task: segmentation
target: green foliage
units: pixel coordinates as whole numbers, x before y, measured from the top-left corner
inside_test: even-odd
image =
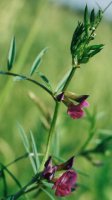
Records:
[[[97,15],[95,15],[94,8],[91,12],[89,18],[88,9],[87,5],[86,5],[84,13],[84,21],[83,23],[79,22],[74,32],[71,43],[71,47],[70,48],[72,56],[72,61],[74,65],[77,61],[79,65],[82,63],[87,63],[91,57],[92,57],[98,53],[102,50],[103,46],[102,44],[97,45],[93,45],[89,46],[90,42],[95,39],[95,34],[96,29],[102,18],[102,12],[103,11],[99,10]]]
[[[42,60],[42,58],[47,50],[49,48],[44,48],[39,54],[34,61],[31,68],[30,75],[31,77],[34,73],[39,67]]]
[[[93,153],[99,153],[106,154],[106,151],[109,155],[110,154],[112,153],[112,134],[111,136],[107,136],[107,134],[103,139],[99,139],[99,142],[97,146],[93,149]]]
[[[94,27],[95,17],[95,12],[94,8],[91,12],[90,17],[90,24],[91,28]]]
[[[6,197],[8,192],[7,189],[8,188],[7,185],[6,176],[3,169],[2,169],[0,178],[3,179],[3,184],[4,188],[3,193],[4,197]]]
[[[8,57],[7,67],[9,71],[12,69],[15,57],[15,47],[16,49],[15,45],[16,47],[15,42],[15,37],[13,37],[11,41],[9,52]]]
[[[84,25],[86,34],[88,37],[88,30],[89,22],[88,9],[87,5],[86,4],[84,15]]]
[[[31,132],[31,136],[32,146],[33,151],[30,151],[30,144],[26,134],[24,130],[20,124],[18,124],[19,132],[23,143],[27,153],[28,153],[31,164],[34,172],[36,174],[39,168],[39,162],[38,155],[35,142],[33,136]]]
[[[7,200],[14,200],[14,197],[12,196],[8,197],[7,196]]]
[[[54,195],[53,196],[49,190],[48,192],[48,189],[41,188],[41,190],[50,198],[48,199],[55,200]]]
[[[18,123],[18,125],[19,133],[25,148],[27,153],[29,153],[30,147],[29,141],[25,132],[22,126]]]
[[[35,140],[33,136],[32,132],[30,132],[31,136],[32,150],[33,150],[34,158],[36,169],[36,173],[39,172],[40,163],[38,155],[38,153],[36,145]]]
[[[65,85],[65,84],[67,81],[70,75],[71,71],[71,70],[70,68],[64,76],[62,80],[61,78],[61,80],[58,84],[56,88],[55,93],[59,93],[59,92],[63,91],[63,89]]]
[[[39,72],[41,71],[37,72],[39,76],[44,82],[46,86],[51,90],[49,91],[53,91],[52,88],[51,84],[47,77],[41,72]]]
[[[7,167],[2,164],[1,163],[2,168],[1,166],[0,174],[1,172],[2,174],[3,181],[6,187],[7,190],[7,185],[5,177],[5,172],[7,172],[7,173],[17,185],[21,190],[22,187],[19,181],[14,175]],[[5,189],[4,192],[6,193]]]
[[[26,80],[26,78],[21,76],[16,76],[18,77],[14,77],[14,81],[21,81]]]

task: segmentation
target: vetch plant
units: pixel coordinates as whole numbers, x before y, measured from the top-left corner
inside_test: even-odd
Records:
[[[14,73],[12,70],[14,69],[15,53],[16,46],[15,41],[15,37],[13,37],[11,43],[8,56],[7,71],[3,70],[0,70],[0,75],[13,76],[17,80],[28,81],[36,85],[42,89],[50,95],[55,104],[54,112],[52,118],[46,111],[41,104],[31,92],[30,96],[36,104],[37,103],[41,111],[45,114],[46,122],[47,122],[46,131],[48,132],[48,136],[46,144],[46,148],[45,152],[38,153],[34,137],[32,132],[30,130],[30,141],[20,123],[18,126],[20,135],[26,150],[26,153],[5,166],[1,163],[0,170],[0,177],[2,178],[4,186],[3,196],[2,199],[13,200],[19,199],[22,195],[25,199],[26,198],[25,194],[30,193],[35,190],[37,193],[36,198],[40,192],[44,192],[48,195],[50,199],[55,199],[55,195],[59,197],[65,197],[69,195],[74,191],[77,190],[78,185],[78,170],[74,169],[73,165],[74,163],[75,154],[70,158],[66,161],[60,160],[61,156],[57,158],[52,152],[52,148],[51,148],[53,139],[56,133],[56,124],[59,113],[59,110],[62,103],[67,107],[67,114],[73,119],[72,122],[73,124],[75,120],[82,118],[85,114],[90,124],[89,136],[81,148],[77,156],[82,156],[87,159],[93,164],[97,165],[94,160],[92,160],[91,154],[104,153],[108,150],[108,141],[112,140],[112,136],[105,137],[100,139],[100,143],[92,149],[85,149],[88,145],[93,137],[96,131],[96,115],[93,116],[84,108],[89,106],[88,100],[89,94],[83,94],[79,95],[72,91],[68,91],[68,87],[76,71],[80,69],[82,64],[86,64],[91,58],[100,52],[103,48],[104,44],[93,44],[93,40],[95,39],[96,35],[96,30],[102,19],[104,11],[100,9],[96,14],[94,8],[89,15],[88,8],[86,5],[84,13],[84,18],[83,22],[78,22],[77,26],[74,31],[72,39],[70,48],[72,64],[66,75],[62,79],[58,84],[55,90],[52,89],[52,85],[48,79],[40,70],[40,65],[45,54],[48,48],[43,49],[33,62],[29,75],[29,76],[22,74]],[[34,172],[34,176],[30,178],[29,182],[24,186],[21,185],[19,181],[14,175],[8,168],[11,165],[25,158],[29,158]],[[8,189],[7,181],[5,176],[5,172],[7,172],[19,187],[18,191],[11,195],[8,194]],[[43,84],[36,80],[32,78],[35,72],[43,80]],[[49,192],[49,188],[55,193],[53,197]],[[42,161],[40,158],[41,155]]]

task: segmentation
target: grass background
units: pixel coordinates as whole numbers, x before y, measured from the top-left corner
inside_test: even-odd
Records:
[[[12,36],[15,35],[16,39],[16,60],[14,68],[14,72],[21,72],[29,74],[30,68],[34,59],[37,55],[44,47],[48,46],[49,50],[45,56],[40,70],[48,77],[54,89],[61,78],[62,78],[71,64],[71,58],[69,49],[72,35],[78,21],[82,19],[82,14],[75,11],[72,11],[64,7],[60,7],[43,0],[34,1],[20,0],[13,0],[9,2],[0,0],[0,69],[6,69],[7,58],[8,50]],[[0,76],[0,158],[0,162],[6,164],[18,156],[24,154],[25,151],[23,145],[19,136],[16,122],[19,121],[22,125],[27,133],[32,129],[37,144],[37,148],[43,150],[45,149],[45,142],[48,135],[42,125],[41,120],[42,115],[27,95],[30,90],[35,93],[46,105],[52,113],[54,106],[52,99],[39,88],[27,82],[14,82],[12,78]],[[111,131],[112,127],[112,119],[111,115],[112,111],[112,89],[111,85],[112,67],[112,55],[111,51],[112,47],[112,24],[104,20],[103,21],[97,31],[96,43],[104,43],[105,45],[104,50],[96,56],[86,65],[82,65],[81,69],[78,70],[70,86],[70,90],[80,94],[90,94],[89,102],[90,104],[89,111],[93,112],[96,108],[98,113],[102,113],[102,118],[96,122],[97,129],[102,129]],[[104,162],[103,166],[99,168],[96,168],[83,158],[77,158],[75,163],[76,167],[89,175],[88,177],[82,176],[79,175],[79,182],[85,187],[81,187],[66,199],[92,200],[96,200],[100,199],[105,200],[111,200],[112,192],[111,193],[112,175],[112,166],[111,157],[107,156],[101,158]],[[60,152],[62,157],[66,159],[74,154],[77,154],[79,149],[86,139],[89,133],[88,130],[89,125],[85,118],[81,120],[71,120],[66,114],[66,109],[64,105],[62,105],[57,126],[60,137]],[[29,174],[33,174],[29,161],[26,159],[11,167],[10,168],[22,184],[23,186],[30,178]],[[9,194],[17,191],[15,184],[8,176]],[[40,199],[50,199],[44,193],[37,198]],[[2,195],[2,185],[0,180],[0,195]],[[94,145],[95,141],[94,139],[90,145]],[[39,80],[36,74],[35,79]]]

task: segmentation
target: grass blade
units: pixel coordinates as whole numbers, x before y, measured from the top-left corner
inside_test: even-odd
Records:
[[[28,139],[26,134],[22,126],[18,123],[19,133],[25,148],[28,153],[30,152],[30,147]]]
[[[29,141],[25,132],[22,126],[18,123],[18,125],[20,136],[21,138],[27,153],[28,153],[31,164],[34,172],[36,174],[37,171],[36,168],[34,160],[32,156],[32,153],[30,151],[30,146]]]
[[[9,71],[12,69],[15,57],[15,37],[13,37],[11,41],[9,52],[8,57],[7,67]]]
[[[35,164],[33,156],[30,154],[29,153],[29,157],[33,170],[35,175],[37,172],[36,165]]]
[[[34,154],[35,163],[37,172],[38,172],[40,165],[40,163],[39,159],[36,145],[35,140],[31,131],[30,130],[31,139],[33,152]]]

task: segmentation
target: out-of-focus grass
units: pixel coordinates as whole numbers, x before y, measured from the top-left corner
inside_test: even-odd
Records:
[[[17,53],[15,65],[13,70],[21,72],[21,71],[29,73],[31,64],[40,50],[46,46],[50,47],[41,66],[41,70],[47,75],[54,88],[58,82],[70,66],[71,62],[70,52],[69,48],[72,34],[77,23],[83,16],[79,13],[74,12],[67,9],[58,7],[42,0],[41,1],[13,0],[10,2],[0,0],[0,66],[6,67],[8,48],[12,35],[16,35],[17,50],[16,48]],[[28,91],[31,90],[45,102],[47,107],[52,111],[54,106],[50,97],[37,87],[25,82],[13,82],[12,78],[4,77],[0,76],[0,147],[0,160],[5,164],[9,162],[18,156],[25,152],[19,137],[16,122],[19,121],[28,133],[31,128],[35,135],[37,146],[44,148],[47,135],[40,122],[41,114],[35,106],[29,99],[27,95]],[[104,50],[89,62],[86,66],[84,64],[77,72],[69,88],[74,91],[80,94],[90,94],[89,103],[90,101],[90,112],[96,107],[99,112],[104,112],[103,118],[97,122],[97,127],[108,129],[112,129],[112,120],[111,116],[112,110],[112,98],[111,77],[112,71],[111,67],[112,63],[111,55],[112,41],[112,25],[107,22],[103,21],[98,30],[96,40],[97,42],[106,44]],[[95,168],[89,163],[83,159],[78,158],[76,162],[76,167],[89,174],[89,178],[80,176],[80,183],[85,184],[87,188],[78,189],[75,194],[67,198],[69,199],[92,200],[98,200],[100,195],[103,200],[111,199],[111,183],[110,179],[111,175],[111,162],[107,160],[106,164],[101,168]],[[60,142],[62,155],[66,158],[78,152],[78,150],[85,140],[88,134],[88,124],[85,119],[73,121],[66,114],[66,108],[62,104],[60,114],[60,119],[58,123],[58,128],[60,132]],[[29,174],[31,170],[29,162],[25,160],[10,168],[20,180],[23,185],[30,179]],[[10,192],[14,191],[14,183],[9,178],[10,188]],[[40,199],[50,199],[46,197],[40,196]],[[35,78],[39,79],[35,74]]]

